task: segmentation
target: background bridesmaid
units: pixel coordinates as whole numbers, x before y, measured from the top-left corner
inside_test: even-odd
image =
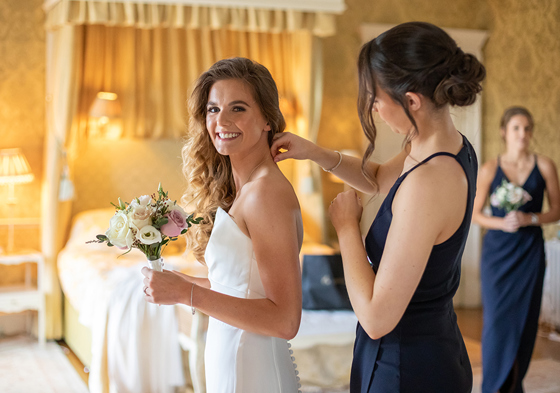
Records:
[[[481,265],[483,316],[484,322],[482,340],[483,382],[482,391],[486,393],[505,392],[523,392],[522,381],[528,369],[537,333],[545,266],[544,243],[541,225],[560,219],[560,194],[556,166],[550,158],[533,153],[530,147],[534,126],[532,115],[524,107],[511,107],[505,111],[501,119],[500,132],[505,143],[505,152],[482,166],[479,176],[473,216],[473,221],[488,229],[483,242]],[[532,198],[517,209],[510,212],[498,205],[496,190],[505,181],[522,187]],[[483,208],[489,196],[493,199],[491,216],[484,215]],[[547,212],[542,212],[545,190],[547,195],[550,208]]]

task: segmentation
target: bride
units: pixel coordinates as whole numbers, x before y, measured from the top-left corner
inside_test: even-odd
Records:
[[[269,72],[264,66],[245,58],[232,58],[217,62],[197,80],[189,104],[190,113],[189,134],[183,150],[183,170],[189,186],[182,200],[194,207],[197,215],[204,218],[203,224],[192,227],[187,234],[188,244],[199,261],[204,261],[208,268],[208,279],[195,278],[173,271],[156,272],[143,267],[146,300],[158,304],[187,304],[210,316],[205,355],[207,393],[257,393],[296,392],[299,386],[287,341],[295,336],[299,328],[302,307],[299,256],[303,235],[301,212],[295,193],[271,157],[270,148],[274,135],[284,131],[285,122],[279,108],[277,87]]]

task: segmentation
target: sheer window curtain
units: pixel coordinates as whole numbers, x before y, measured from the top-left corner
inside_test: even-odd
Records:
[[[47,261],[45,278],[47,291],[47,338],[59,338],[62,334],[61,292],[56,272],[56,259],[68,233],[71,216],[71,196],[59,194],[63,171],[71,180],[73,161],[79,146],[88,136],[88,110],[97,92],[104,90],[116,92],[121,100],[124,138],[181,138],[186,132],[186,102],[192,82],[213,63],[222,58],[241,56],[252,58],[268,67],[277,82],[289,131],[316,141],[321,102],[322,82],[321,37],[334,34],[334,15],[286,10],[260,10],[173,5],[61,0],[46,9],[47,49],[47,103],[45,155],[46,164],[43,180],[42,248]],[[324,219],[319,169],[305,162],[281,163],[281,168],[293,184],[301,203],[307,241],[318,242],[324,241]]]

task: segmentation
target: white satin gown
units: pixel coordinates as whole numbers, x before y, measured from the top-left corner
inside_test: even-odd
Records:
[[[207,393],[299,393],[299,379],[289,343],[283,339],[261,335],[242,330],[210,317],[205,350],[205,366]],[[231,216],[218,207],[213,229],[204,255],[208,269],[208,276],[212,290],[240,298],[255,299],[266,298],[254,253],[251,239],[241,231]]]

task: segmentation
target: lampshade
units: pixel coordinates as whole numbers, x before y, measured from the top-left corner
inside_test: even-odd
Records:
[[[113,118],[121,116],[121,107],[118,98],[117,94],[110,92],[99,92],[90,108],[89,116],[95,118],[104,118],[102,117]]]
[[[121,136],[123,131],[123,127],[121,115],[121,106],[116,93],[102,91],[98,93],[89,110],[88,131],[88,138],[115,139],[119,139]]]
[[[0,150],[0,184],[7,184],[28,183],[34,180],[34,176],[28,162],[20,148],[12,148],[10,149],[4,149]]]

